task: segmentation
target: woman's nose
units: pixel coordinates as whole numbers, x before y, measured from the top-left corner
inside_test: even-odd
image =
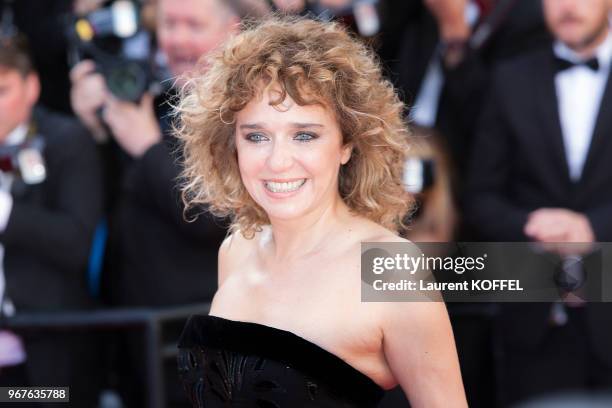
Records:
[[[270,153],[267,160],[269,169],[275,172],[282,172],[288,169],[292,166],[293,162],[293,153],[290,147],[282,141],[277,139],[273,142]]]

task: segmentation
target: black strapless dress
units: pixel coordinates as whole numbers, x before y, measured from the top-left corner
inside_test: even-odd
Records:
[[[179,354],[178,358],[179,372],[184,387],[195,408],[234,407],[273,408],[317,408],[326,407],[367,408],[376,407],[385,391],[368,377],[335,355],[291,332],[256,323],[236,321],[214,316],[195,315],[189,319],[179,341]]]

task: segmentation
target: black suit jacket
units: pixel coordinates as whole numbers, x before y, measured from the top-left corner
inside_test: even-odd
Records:
[[[201,213],[193,222],[186,221],[183,212],[184,207],[180,195],[178,178],[182,169],[177,141],[171,134],[168,99],[173,99],[173,90],[157,100],[157,113],[164,136],[163,140],[151,147],[142,157],[128,162],[123,172],[118,202],[112,218],[110,269],[114,275],[109,283],[113,301],[122,305],[143,306],[165,306],[199,302],[211,300],[217,288],[217,257],[218,249],[227,231],[223,221],[213,217],[202,208]]]
[[[495,73],[491,87],[491,94],[482,116],[471,161],[467,215],[479,232],[480,237],[485,240],[526,241],[523,229],[529,212],[542,207],[561,207],[584,213],[588,216],[598,241],[612,241],[612,161],[608,158],[612,157],[612,82],[608,80],[581,179],[577,182],[571,181],[564,151],[554,79],[556,73],[552,50],[548,49],[537,52],[502,65]]]
[[[563,144],[554,79],[556,72],[553,51],[551,47],[500,65],[493,76],[488,102],[485,106],[471,157],[466,198],[465,216],[482,241],[529,241],[523,231],[529,212],[542,207],[561,207],[587,214],[598,241],[612,241],[612,142],[612,81],[608,80],[581,179],[577,183],[570,180]],[[503,331],[508,335],[507,340],[516,346],[536,347],[546,331],[550,307],[546,304],[508,304],[503,308],[507,312],[502,317]],[[589,326],[593,332],[593,344],[602,357],[612,361],[608,346],[612,343],[612,319],[606,304],[589,304],[588,309]]]
[[[85,129],[74,119],[40,109],[34,112],[35,127],[45,142],[43,156],[46,163],[47,179],[39,185],[26,185],[16,179],[12,186],[13,206],[6,229],[0,236],[0,241],[5,248],[4,269],[6,280],[6,293],[15,305],[17,312],[54,311],[89,308],[93,303],[88,293],[86,272],[94,230],[102,215],[103,198],[100,165],[94,143]],[[24,340],[27,357],[26,363],[28,379],[32,385],[71,386],[71,402],[76,406],[93,406],[95,402],[96,381],[100,365],[95,359],[99,354],[90,338],[83,334],[64,331],[24,331],[18,333]]]
[[[99,162],[95,146],[86,130],[77,122],[67,117],[39,109],[33,115],[37,131],[45,141],[44,155],[47,171],[47,179],[39,185],[27,185],[16,179],[12,186],[13,206],[6,229],[0,236],[0,241],[5,248],[4,269],[6,280],[6,294],[14,303],[18,311],[37,310],[50,310],[82,307],[89,303],[86,272],[94,229],[101,218],[103,197]]]
[[[436,125],[446,139],[454,162],[461,171],[465,170],[474,132],[480,112],[482,108],[491,71],[497,63],[548,44],[549,36],[544,24],[540,3],[529,0],[519,0],[510,10],[501,24],[497,26],[488,41],[477,51],[468,51],[462,63],[451,69],[444,68],[445,81],[440,97]],[[437,22],[422,2],[413,0],[409,2],[412,6],[408,15],[410,19],[405,26],[396,58],[388,63],[391,69],[391,75],[409,107],[414,104],[427,73],[428,65],[434,56],[440,41]]]

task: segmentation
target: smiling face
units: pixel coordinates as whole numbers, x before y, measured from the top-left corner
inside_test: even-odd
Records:
[[[341,200],[338,188],[338,175],[340,166],[348,162],[351,152],[350,147],[342,145],[342,136],[340,127],[332,112],[320,105],[299,106],[288,96],[280,107],[270,106],[270,94],[252,100],[237,114],[235,138],[240,172],[243,184],[255,202],[264,209],[272,223],[274,219],[283,220],[294,219],[332,206]]]

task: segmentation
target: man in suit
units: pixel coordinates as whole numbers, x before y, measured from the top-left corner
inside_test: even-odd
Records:
[[[466,202],[466,217],[481,239],[492,241],[530,241],[548,243],[611,241],[612,236],[612,83],[609,78],[612,55],[612,38],[608,20],[611,4],[610,0],[543,0],[543,10],[547,24],[555,39],[551,46],[502,64],[493,76],[490,97],[483,112],[471,159]],[[570,389],[612,387],[612,309],[607,304],[557,304],[504,304],[499,319],[504,354],[502,383],[506,401],[516,401],[540,394]]]
[[[181,168],[176,155],[177,143],[171,134],[170,117],[170,104],[176,96],[176,91],[172,90],[156,99],[146,93],[138,104],[120,100],[109,93],[102,76],[97,72],[93,60],[84,60],[71,70],[73,107],[79,118],[95,135],[110,130],[111,143],[116,149],[109,165],[119,169],[121,181],[111,209],[110,249],[111,295],[113,303],[132,306],[164,306],[209,301],[216,290],[216,264],[218,247],[226,234],[221,222],[206,214],[202,214],[192,223],[185,221],[178,185]],[[237,29],[238,15],[226,2],[218,0],[160,0],[158,4],[157,34],[159,43],[173,77],[179,77],[194,68],[198,59],[216,47]]]
[[[23,43],[18,37],[0,37],[0,316],[8,316],[21,312],[74,310],[92,305],[87,292],[86,271],[94,228],[101,217],[102,199],[100,172],[95,147],[85,129],[77,122],[65,116],[34,108],[39,96],[39,82]],[[93,380],[84,370],[96,355],[90,344],[68,333],[15,333],[0,328],[0,384],[52,386],[71,386],[71,403],[93,406],[95,396]]]

